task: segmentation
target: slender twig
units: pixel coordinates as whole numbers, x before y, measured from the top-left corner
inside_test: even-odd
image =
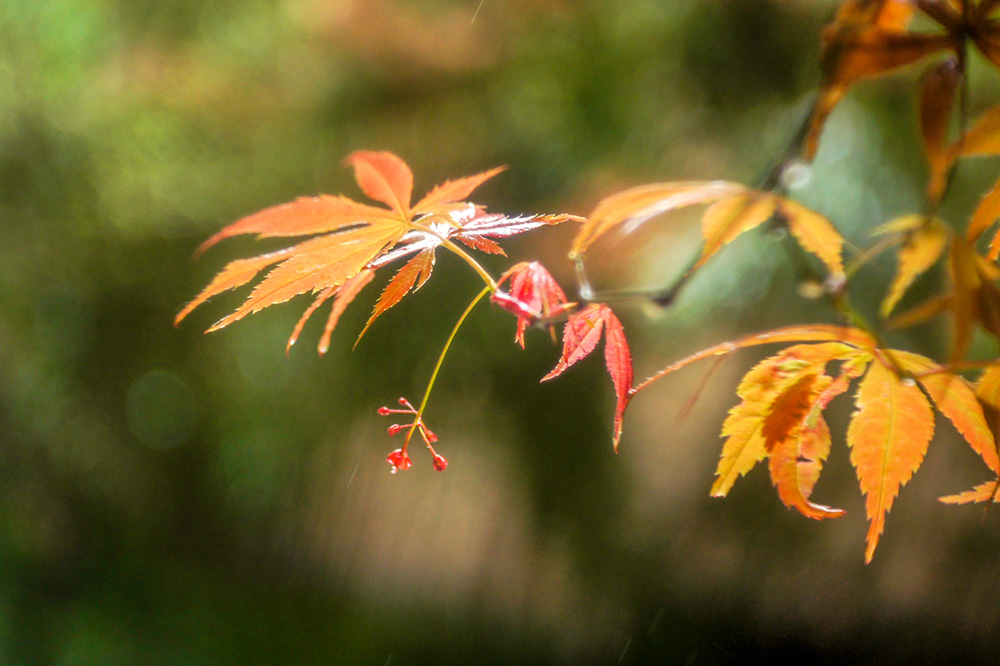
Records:
[[[433,370],[421,401],[417,410],[415,419],[407,432],[403,447],[404,451],[408,445],[414,432],[422,421],[422,417],[438,375],[448,351],[460,328],[475,306],[487,295],[492,291],[487,287],[480,291],[464,310],[452,330],[440,354]]]

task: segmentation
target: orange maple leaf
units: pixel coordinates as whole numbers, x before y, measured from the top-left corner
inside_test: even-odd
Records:
[[[371,279],[375,270],[395,260],[417,255],[404,265],[382,293],[364,330],[408,293],[417,289],[429,279],[434,263],[434,251],[442,245],[464,256],[456,241],[480,251],[503,254],[495,240],[574,218],[568,215],[516,217],[488,213],[481,207],[464,200],[480,185],[503,170],[503,166],[438,185],[416,203],[412,203],[413,175],[406,163],[392,153],[361,151],[349,155],[345,162],[353,167],[359,188],[372,200],[385,204],[386,208],[364,204],[341,196],[319,195],[269,208],[230,224],[200,246],[199,253],[224,239],[241,234],[256,234],[258,238],[313,236],[291,247],[250,258],[233,261],[175,317],[175,325],[213,296],[247,284],[266,269],[270,269],[241,306],[208,329],[213,332],[260,310],[310,291],[315,297],[289,339],[289,348],[295,342],[306,320],[325,302],[333,297],[334,305],[319,345],[320,354],[326,352],[330,334],[344,309]]]
[[[786,227],[803,249],[817,257],[832,275],[842,277],[844,272],[842,259],[843,237],[825,217],[789,199],[767,192],[751,189],[737,183],[714,181],[710,182],[673,182],[639,186],[611,196],[601,201],[580,229],[571,246],[570,258],[578,258],[599,238],[616,228],[632,228],[664,213],[693,205],[708,204],[702,219],[702,231],[705,242],[701,255],[690,272],[697,270],[726,245],[742,234],[773,218]]]

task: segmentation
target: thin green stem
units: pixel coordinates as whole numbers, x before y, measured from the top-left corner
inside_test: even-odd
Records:
[[[448,351],[460,328],[475,306],[493,290],[488,286],[478,293],[465,309],[454,326],[438,358],[419,406],[413,423],[407,432],[403,447],[405,451],[414,432],[422,421],[422,417],[430,395]]]

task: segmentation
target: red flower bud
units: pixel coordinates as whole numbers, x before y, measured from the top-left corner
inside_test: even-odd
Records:
[[[438,454],[434,455],[433,463],[434,469],[438,471],[444,471],[448,464],[447,460],[442,456]]]
[[[411,465],[411,460],[406,452],[402,449],[398,449],[387,455],[387,461],[393,466],[392,473],[395,473],[399,470],[407,470]]]
[[[385,416],[390,414],[393,412],[387,407],[383,406],[383,407],[378,408],[377,413],[382,416]]]

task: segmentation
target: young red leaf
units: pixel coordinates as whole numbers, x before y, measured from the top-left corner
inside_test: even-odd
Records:
[[[885,518],[901,488],[911,477],[921,464],[934,431],[934,415],[929,403],[915,383],[901,379],[895,372],[881,363],[872,363],[856,394],[857,407],[848,429],[847,442],[851,450],[851,461],[856,470],[862,492],[866,497],[866,513],[870,521],[865,558],[866,563],[870,562],[884,528]]]
[[[563,350],[562,355],[556,367],[540,380],[544,382],[558,376],[571,366],[591,353],[599,341],[605,324],[606,318],[605,314],[610,312],[609,308],[602,304],[590,304],[584,309],[569,316],[563,332]]]
[[[490,254],[494,254],[502,256],[506,256],[505,251],[497,242],[485,237],[479,236],[469,236],[462,234],[458,234],[454,237],[465,245],[473,249]]]
[[[606,317],[605,332],[605,357],[606,367],[613,381],[617,401],[613,423],[613,448],[617,452],[622,432],[624,414],[631,396],[634,378],[631,354],[621,323],[615,315],[608,308]]]
[[[567,302],[564,292],[548,271],[538,262],[519,262],[505,272],[498,281],[498,287],[510,280],[510,294],[520,308],[513,312],[517,315],[517,329],[514,340],[524,349],[524,331],[539,316],[547,317],[563,309]],[[496,291],[491,298],[492,302],[509,309],[508,301],[499,296],[502,292]]]
[[[569,315],[563,334],[563,354],[557,366],[540,381],[546,381],[556,377],[578,361],[590,354],[596,346],[603,330],[605,334],[605,360],[607,369],[613,381],[617,398],[616,410],[613,425],[613,442],[616,453],[621,434],[624,412],[631,397],[634,378],[630,351],[620,322],[609,307],[604,304],[591,304],[580,311]]]

